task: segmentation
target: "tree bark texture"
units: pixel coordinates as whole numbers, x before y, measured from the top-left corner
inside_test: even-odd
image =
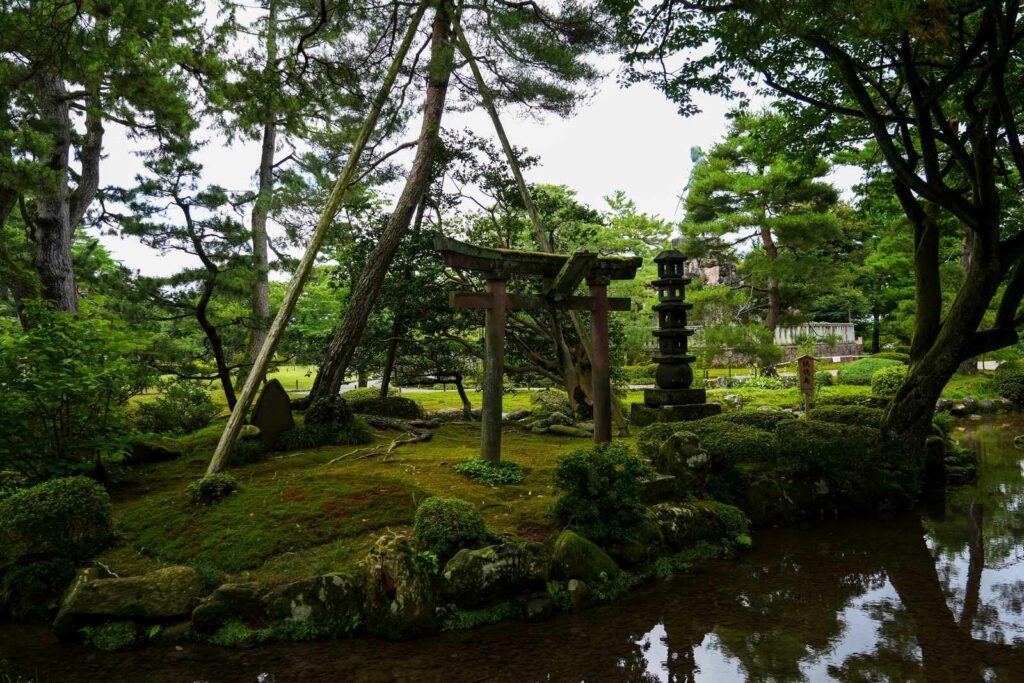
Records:
[[[397,249],[407,232],[416,209],[431,180],[431,169],[443,115],[452,65],[452,49],[450,41],[450,19],[447,5],[441,5],[437,10],[433,24],[431,44],[431,59],[428,68],[428,81],[421,128],[415,156],[404,187],[393,212],[376,246],[371,253],[350,295],[344,319],[331,340],[311,391],[311,403],[338,394],[353,355],[360,342],[372,308],[377,303],[384,281]]]

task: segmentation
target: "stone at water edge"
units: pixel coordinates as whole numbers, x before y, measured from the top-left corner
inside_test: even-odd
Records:
[[[355,577],[347,574],[336,573],[317,576],[277,587],[263,597],[266,612],[271,619],[326,626],[353,624],[358,622],[362,606],[362,593]]]
[[[106,619],[162,620],[189,616],[195,605],[206,593],[198,574],[193,568],[182,566],[171,566],[138,576],[122,578],[98,578],[88,570],[81,572],[65,593],[60,610],[54,622],[54,632],[63,637],[74,635],[81,623]]]
[[[703,491],[710,468],[710,456],[701,444],[698,437],[691,432],[681,431],[672,435],[662,444],[652,462],[656,471],[676,477],[679,488],[683,491],[694,493]]]
[[[474,607],[544,586],[550,575],[551,564],[543,546],[538,543],[526,542],[522,543],[508,542],[474,550],[462,549],[447,562],[442,575],[444,596],[459,607]]]
[[[589,604],[591,597],[589,588],[585,582],[577,579],[568,580],[567,589],[573,609],[579,609]]]
[[[559,577],[565,579],[579,579],[589,583],[597,582],[618,576],[620,570],[617,564],[607,553],[594,543],[570,530],[564,530],[556,539],[552,555],[552,571]]]
[[[249,622],[260,620],[266,615],[263,603],[263,595],[261,587],[255,583],[228,583],[217,588],[211,596],[202,602],[193,610],[191,618],[193,627],[199,632],[213,632],[229,620],[238,619]]]
[[[666,474],[656,473],[652,478],[640,482],[640,493],[642,502],[647,505],[651,505],[662,502],[673,500],[677,497],[678,481],[675,476]]]
[[[408,538],[400,535],[386,535],[379,539],[363,561],[358,579],[363,591],[363,616],[367,632],[371,635],[392,639],[426,635],[436,632],[440,627],[435,614],[435,598],[433,569],[415,551]]]
[[[543,593],[536,593],[526,597],[521,600],[522,617],[523,621],[530,623],[536,623],[548,620],[554,616],[556,609],[553,599],[545,592]]]
[[[291,399],[286,391],[277,379],[272,379],[266,383],[252,411],[251,423],[259,429],[265,447],[270,448],[274,446],[282,434],[295,429],[295,424],[291,409]]]

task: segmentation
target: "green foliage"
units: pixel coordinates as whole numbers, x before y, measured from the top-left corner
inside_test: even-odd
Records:
[[[213,401],[207,389],[200,383],[184,380],[177,379],[169,381],[162,381],[159,385],[160,394],[155,400],[139,404],[136,410],[136,419],[139,429],[145,432],[181,434],[189,433],[205,427],[222,410]]]
[[[246,644],[253,644],[258,640],[259,634],[244,623],[238,620],[230,620],[209,636],[208,640],[213,644],[224,647],[236,647]]]
[[[781,426],[796,418],[793,414],[780,410],[760,410],[744,409],[721,414],[701,420],[701,424],[712,424],[722,422],[743,425],[767,431],[775,431]]]
[[[209,505],[239,490],[239,481],[233,476],[226,473],[216,473],[207,475],[200,479],[192,482],[187,487],[187,492],[193,505]]]
[[[757,427],[725,421],[715,421],[699,420],[690,423],[688,429],[698,436],[702,445],[708,453],[713,462],[723,463],[728,462],[772,462],[778,456],[778,444],[775,434]],[[790,426],[791,422],[778,432],[786,431]]]
[[[440,620],[443,630],[469,630],[485,625],[519,618],[522,613],[521,605],[515,601],[502,601],[483,608],[472,610],[466,610],[450,604],[439,609]]]
[[[76,563],[64,557],[36,560],[29,559],[21,562],[5,565],[0,556],[0,615],[7,613],[15,622],[30,622],[49,621],[57,608],[60,596],[75,574]]]
[[[279,451],[291,451],[331,445],[360,445],[372,442],[373,436],[366,422],[358,418],[353,418],[347,422],[335,425],[303,423],[298,425],[293,429],[281,434],[273,445],[272,450]]]
[[[669,579],[676,575],[692,573],[695,569],[697,563],[715,559],[729,555],[730,548],[724,545],[714,543],[704,540],[696,541],[690,548],[671,555],[664,555],[656,559],[651,569],[654,576],[661,579]],[[736,537],[736,547],[748,547],[743,545],[744,538],[748,542],[750,537],[745,534],[741,534]]]
[[[906,379],[907,371],[905,366],[900,365],[881,368],[873,373],[871,380],[871,388],[874,395],[884,398],[890,398],[894,397]]]
[[[393,396],[381,397],[378,389],[364,388],[345,392],[342,396],[348,403],[353,412],[392,418],[409,419],[417,419],[422,417],[423,413],[422,408],[415,400],[402,396]]]
[[[476,482],[492,486],[521,483],[525,478],[525,472],[521,464],[508,460],[502,460],[495,465],[478,457],[455,464],[454,470]]]
[[[909,363],[910,358],[909,353],[907,353],[896,351],[883,351],[871,355],[871,358],[886,359],[899,361],[905,365]]]
[[[650,363],[651,364],[623,366],[621,369],[625,375],[627,382],[631,385],[654,384],[654,377],[658,364]]]
[[[937,430],[943,437],[947,437],[951,434],[953,429],[954,419],[951,414],[944,412],[935,412],[932,417],[932,422],[933,428]]]
[[[868,357],[844,365],[839,369],[837,377],[839,384],[858,385],[870,386],[872,377],[877,370],[886,367],[904,366],[900,361],[882,358]]]
[[[28,331],[13,328],[0,336],[0,390],[5,401],[0,416],[0,469],[14,470],[35,481],[86,471],[100,458],[118,458],[127,451],[129,433],[124,407],[129,398],[140,391],[149,373],[139,357],[145,343],[144,338],[119,325],[83,312],[76,314],[59,313],[43,307],[36,307],[27,312],[34,324]]]
[[[868,490],[874,496],[884,495],[886,490],[897,488],[892,475],[902,466],[912,467],[912,463],[904,463],[897,449],[884,441],[878,428],[824,422],[813,418],[798,421],[789,428],[779,433],[781,460],[797,474],[813,479],[819,477],[835,490],[856,498]]]
[[[646,509],[641,500],[639,482],[650,477],[652,473],[650,466],[630,452],[628,447],[618,442],[579,449],[559,459],[554,476],[555,487],[562,492],[553,509],[556,518],[562,523],[573,528],[600,545],[625,541],[634,527],[643,519]]]
[[[996,391],[1004,398],[1011,400],[1020,405],[1024,405],[1024,360],[1012,360],[1000,363],[993,373],[993,381]]]
[[[140,643],[142,639],[135,623],[128,621],[107,622],[94,626],[87,626],[78,631],[84,644],[103,651],[116,651],[126,649]]]
[[[560,412],[566,415],[572,415],[572,410],[567,395],[562,391],[545,390],[541,391],[532,392],[530,396],[530,402],[534,416],[539,417],[546,416],[556,412]]]
[[[777,377],[760,376],[753,377],[743,381],[742,386],[761,389],[776,390],[789,388],[783,378]]]
[[[487,538],[486,526],[481,515],[471,503],[458,498],[436,496],[427,499],[416,509],[413,534],[420,547],[434,553],[440,560],[446,560],[462,548],[475,547]]]
[[[859,405],[849,405],[845,406],[835,405],[826,405],[813,408],[810,415],[816,421],[850,425],[858,425],[878,428],[884,414],[883,409]]]
[[[0,500],[0,561],[17,562],[27,558],[58,557],[81,563],[104,548],[112,538],[111,512],[112,508],[110,498],[105,489],[94,481],[81,476],[50,480],[30,488],[20,490]]]
[[[835,378],[832,373],[826,370],[820,370],[814,373],[814,383],[816,388],[819,389],[826,386],[832,386],[835,382]]]

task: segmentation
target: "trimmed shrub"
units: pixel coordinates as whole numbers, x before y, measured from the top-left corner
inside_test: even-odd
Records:
[[[653,472],[648,463],[634,455],[623,443],[610,443],[577,450],[558,460],[554,476],[555,487],[562,492],[552,511],[560,522],[577,530],[586,537],[600,545],[612,544],[626,540],[633,529],[644,517],[646,509],[642,502],[640,482],[651,477]]]
[[[993,374],[993,381],[995,389],[1002,397],[1024,405],[1024,360],[1011,360],[999,364]]]
[[[702,419],[699,423],[710,424],[721,422],[744,425],[767,431],[775,431],[779,425],[796,419],[794,415],[788,412],[780,410],[769,411],[745,409],[722,414]]]
[[[566,393],[562,391],[545,390],[532,392],[529,399],[532,407],[532,412],[535,417],[542,417],[557,412],[567,415],[572,415],[573,412]]]
[[[462,499],[451,497],[431,497],[422,502],[416,510],[413,530],[414,536],[421,549],[433,552],[442,563],[461,548],[476,547],[488,538],[485,523],[482,517],[472,504]]]
[[[16,622],[33,622],[49,620],[59,605],[59,599],[65,588],[75,575],[75,563],[65,558],[54,558],[13,564],[0,571],[0,614],[7,613]]]
[[[234,476],[224,473],[215,473],[204,477],[189,484],[187,489],[191,502],[195,505],[208,505],[229,495],[239,489],[239,483]]]
[[[420,419],[423,415],[423,410],[419,403],[412,399],[401,396],[390,395],[386,397],[381,397],[378,389],[370,388],[363,388],[346,392],[341,395],[347,402],[353,412],[384,417],[403,419]]]
[[[893,476],[902,461],[896,450],[883,440],[880,430],[876,428],[824,422],[816,419],[799,421],[779,434],[781,458],[797,473],[812,479],[823,479],[833,490],[854,496],[870,488],[874,494],[863,498],[864,502],[879,498],[879,492],[887,488],[895,488]],[[912,486],[911,474],[903,473],[899,479]]]
[[[690,423],[688,429],[696,435],[711,458],[712,463],[773,462],[777,457],[779,452],[777,439],[773,433],[752,426],[736,423],[701,420]]]
[[[622,366],[621,370],[629,384],[654,384],[654,378],[657,367],[657,364],[652,363],[641,365]]]
[[[839,424],[864,426],[878,428],[884,414],[882,409],[858,405],[840,406],[827,405],[813,408],[810,415],[814,420]]]
[[[0,564],[18,562],[26,558],[65,558],[76,563],[83,562],[103,549],[113,537],[111,521],[111,501],[105,489],[93,480],[82,477],[71,477],[51,480],[29,488],[20,490],[0,500]]]
[[[815,406],[865,406],[883,409],[889,405],[890,400],[875,396],[867,395],[840,395],[838,396],[824,396],[820,397],[815,400]]]
[[[525,471],[520,464],[507,460],[502,460],[496,465],[479,458],[474,458],[459,463],[454,466],[455,471],[478,483],[494,486],[506,484],[519,484],[525,479]]]
[[[885,367],[878,370],[872,375],[871,383],[872,393],[877,396],[885,398],[893,398],[905,380],[907,375],[907,371],[905,367],[901,365],[897,366]]]
[[[220,413],[221,408],[215,404],[206,388],[197,382],[177,379],[170,381],[163,381],[159,383],[160,394],[155,400],[139,404],[136,410],[136,420],[140,429],[145,432],[179,434],[191,433],[208,425],[213,418]]]
[[[657,455],[661,445],[677,432],[682,431],[689,431],[688,426],[693,423],[683,422],[666,422],[652,424],[642,428],[636,436],[636,443],[637,449],[642,456],[653,460]]]
[[[368,426],[363,420],[354,417],[348,421],[336,425],[318,424],[306,422],[297,426],[293,429],[283,433],[275,440],[271,450],[276,451],[289,451],[313,448],[330,445],[360,445],[372,442],[373,436]]]
[[[826,386],[832,386],[835,382],[835,377],[829,370],[820,370],[814,373],[814,383],[816,388],[820,388]]]
[[[872,354],[871,358],[895,360],[899,361],[905,365],[909,363],[910,358],[909,353],[905,353],[896,351],[884,351],[878,353]]]
[[[869,357],[844,365],[839,369],[837,377],[839,384],[867,386],[871,384],[871,379],[875,372],[884,367],[899,366],[903,365],[900,361],[892,359]]]

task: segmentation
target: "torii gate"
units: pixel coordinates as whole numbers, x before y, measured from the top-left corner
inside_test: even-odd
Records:
[[[600,256],[591,252],[576,252],[571,255],[487,248],[439,236],[435,240],[435,247],[448,267],[481,273],[486,282],[486,292],[456,292],[451,295],[452,306],[459,308],[486,310],[483,397],[481,416],[481,458],[493,463],[500,462],[504,362],[505,316],[507,310],[534,310],[552,307],[558,310],[587,310],[591,312],[591,335],[592,391],[595,443],[611,442],[611,394],[609,366],[608,312],[630,310],[630,298],[608,298],[607,289],[610,280],[633,280],[643,258]],[[540,276],[544,282],[542,295],[508,294],[505,286],[510,275]],[[574,296],[573,292],[585,277],[589,288],[589,296]]]

